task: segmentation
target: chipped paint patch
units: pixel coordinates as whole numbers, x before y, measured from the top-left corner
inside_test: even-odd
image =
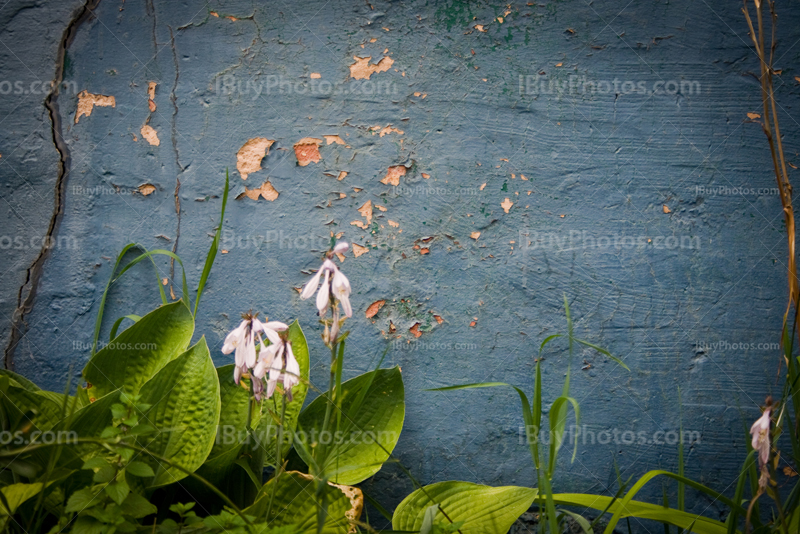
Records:
[[[319,79],[321,78],[321,74],[316,72],[312,72],[311,74],[310,72],[310,78],[313,79]]]
[[[382,184],[389,185],[398,186],[399,184],[400,177],[405,175],[407,170],[405,166],[401,165],[397,165],[395,166],[390,166],[386,175],[381,181]]]
[[[157,84],[156,82],[148,82],[148,104],[150,112],[156,112],[157,107],[154,101],[155,91]]]
[[[78,103],[74,123],[77,124],[80,118],[85,115],[87,118],[91,115],[94,106],[107,107],[115,107],[115,97],[89,93],[86,89],[78,94]]]
[[[470,234],[470,237],[475,240],[478,240],[481,234],[481,232],[475,231]]]
[[[353,253],[354,253],[354,257],[357,258],[364,254],[368,252],[369,249],[366,247],[364,247],[355,243],[352,243]]]
[[[420,332],[419,328],[421,323],[417,322],[410,328],[409,327],[409,332],[416,338],[418,338],[422,336],[422,332]]]
[[[510,210],[514,203],[507,197],[506,197],[504,201],[501,203],[501,207],[502,207],[505,213],[509,213]]]
[[[358,207],[358,211],[366,220],[367,225],[371,224],[373,215],[373,205],[371,200],[366,201],[359,209]]]
[[[370,79],[371,74],[388,71],[395,61],[388,56],[383,57],[377,64],[370,64],[371,56],[365,57],[361,57],[353,56],[355,63],[349,66],[351,78],[358,79]]]
[[[385,212],[389,210],[386,207],[379,204],[374,204],[374,207],[380,211]]]
[[[480,186],[479,190],[481,190],[481,191],[486,187],[487,183],[485,182]]]
[[[318,147],[322,144],[322,140],[317,138],[307,137],[296,142],[293,146],[298,163],[299,166],[306,166],[310,163],[315,163],[320,161],[321,157]]]
[[[373,134],[378,133],[380,138],[391,133],[396,133],[400,135],[404,135],[404,131],[394,128],[391,124],[384,127],[382,127],[379,125],[368,128]]]
[[[137,188],[139,193],[143,195],[143,196],[147,196],[151,194],[156,191],[156,187],[153,184],[147,183],[141,185]]]
[[[421,173],[421,176],[425,179],[429,179],[430,177],[430,175],[426,173]]]
[[[382,307],[386,304],[386,300],[379,300],[372,303],[367,309],[365,313],[366,318],[371,318],[375,316]]]
[[[338,135],[323,135],[324,139],[326,140],[326,144],[328,145],[336,143],[337,144],[342,145],[346,145],[345,141]]]
[[[249,139],[237,152],[237,168],[242,179],[246,180],[249,175],[262,169],[261,164],[262,159],[268,154],[270,148],[275,141],[262,137]]]
[[[348,175],[348,172],[344,171],[340,171],[338,175],[337,180],[341,181],[345,177]]]
[[[398,228],[399,227],[399,223],[392,220],[388,220],[388,224],[392,227]]]
[[[662,207],[662,209],[663,213],[667,214],[671,213],[671,211],[669,207],[665,204]]]
[[[147,124],[144,124],[141,129],[140,132],[142,136],[150,145],[155,146],[159,146],[160,142],[156,130]]]
[[[245,188],[245,192],[241,193],[237,198],[238,200],[246,196],[252,200],[258,200],[259,196],[271,202],[277,199],[279,195],[279,193],[272,185],[270,181],[265,181],[260,187],[251,189]]]

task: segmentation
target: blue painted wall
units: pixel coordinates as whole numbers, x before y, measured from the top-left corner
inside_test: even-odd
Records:
[[[625,478],[656,467],[676,469],[677,445],[655,443],[661,432],[678,430],[680,387],[684,429],[697,433],[687,452],[688,473],[715,488],[729,490],[745,451],[744,431],[768,393],[776,393],[777,342],[785,300],[785,234],[768,149],[755,113],[760,112],[757,66],[738,3],[678,1],[489,3],[440,1],[171,2],[101,0],[87,20],[74,19],[79,3],[10,2],[1,10],[3,80],[52,79],[63,29],[70,27],[62,89],[55,102],[68,163],[52,249],[26,285],[39,250],[28,238],[44,236],[52,215],[59,160],[43,95],[10,93],[0,100],[6,123],[0,135],[3,236],[24,236],[24,246],[5,246],[1,301],[7,362],[46,388],[61,389],[71,368],[76,378],[88,357],[100,297],[118,251],[128,242],[174,250],[182,257],[190,285],[196,285],[217,219],[225,169],[230,168],[233,197],[268,180],[280,196],[274,200],[231,199],[225,221],[223,247],[205,293],[197,329],[217,350],[240,313],[252,308],[279,320],[300,319],[312,341],[312,383],[325,389],[325,360],[311,303],[299,301],[297,293],[333,231],[364,248],[362,256],[348,255],[343,265],[354,289],[347,376],[365,371],[390,347],[385,363],[402,365],[407,394],[407,418],[398,456],[424,483],[455,478],[490,484],[533,484],[517,399],[504,391],[432,393],[425,389],[465,382],[504,381],[531,388],[534,356],[542,339],[565,328],[562,295],[567,294],[580,336],[605,347],[628,364],[630,373],[589,349],[575,353],[572,385],[587,431],[618,433],[612,443],[581,444],[574,464],[564,453],[555,487],[564,491],[603,491],[615,482],[615,461]],[[777,92],[788,158],[799,166],[800,5],[780,3]],[[146,312],[159,302],[152,273],[143,267],[111,290],[103,335],[117,316]],[[258,136],[275,140],[260,169],[243,181],[237,171],[237,150]],[[543,365],[547,398],[558,396],[568,362],[566,346],[554,344]],[[387,466],[373,484],[391,506],[412,488],[397,470]],[[306,136],[321,139],[320,161],[300,167],[292,145]],[[80,91],[116,99],[75,122]],[[386,61],[367,80],[350,77],[354,56]],[[397,187],[381,183],[390,165],[408,168]],[[719,507],[701,497],[692,506],[713,516]],[[160,144],[152,146],[141,134],[145,123],[154,129]],[[370,303],[388,301],[373,319],[364,317]],[[21,286],[23,299],[36,287],[29,309],[19,313]],[[369,200],[374,206],[370,223],[358,210]],[[156,82],[153,112],[148,103],[148,82]],[[661,486],[653,485],[648,498],[661,500]],[[159,260],[162,277],[170,277],[170,264]],[[11,337],[14,316],[20,333]],[[230,361],[217,351],[217,364]]]

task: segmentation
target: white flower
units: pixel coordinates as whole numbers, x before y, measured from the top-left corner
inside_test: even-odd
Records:
[[[283,383],[284,392],[288,401],[292,401],[292,387],[299,383],[300,368],[291,348],[291,343],[287,341],[280,344],[275,351],[275,356],[272,360],[269,372],[269,377],[267,381],[267,398],[271,398],[279,382]]]
[[[277,321],[262,323],[256,316],[249,313],[243,316],[243,322],[226,336],[222,350],[223,354],[229,354],[235,350],[235,361],[234,380],[238,385],[240,377],[250,369],[254,369],[257,365],[256,340],[263,348],[262,332],[273,344],[281,340],[278,332],[288,330],[288,325]]]
[[[349,297],[351,291],[351,287],[348,279],[340,270],[336,269],[333,277],[332,286],[332,291],[334,296],[342,305],[343,311],[347,317],[352,317],[352,308],[350,304]]]
[[[335,254],[341,254],[349,250],[349,245],[348,243],[344,241],[340,241],[340,242],[336,244],[332,251]]]
[[[750,430],[752,437],[752,448],[758,452],[759,463],[762,467],[767,464],[769,460],[770,448],[770,408],[767,408],[762,415],[752,426]]]
[[[332,289],[335,298],[341,302],[347,316],[352,317],[352,310],[349,302],[350,286],[349,282],[333,262],[330,258],[326,258],[321,267],[314,276],[305,286],[299,297],[304,300],[309,298],[317,291],[316,304],[320,316],[324,316],[330,301],[331,291]],[[333,250],[334,253],[342,253],[336,251],[346,251],[350,246],[345,242],[340,242]],[[320,279],[322,279],[322,283],[320,287]]]

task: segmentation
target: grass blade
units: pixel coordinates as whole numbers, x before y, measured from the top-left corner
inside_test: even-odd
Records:
[[[226,178],[219,224],[216,231],[215,235],[208,253],[206,259],[198,286],[195,302],[193,314],[196,317],[200,300],[201,297],[219,248],[221,230],[224,223],[224,217],[229,191],[229,178],[228,171],[226,168]]]

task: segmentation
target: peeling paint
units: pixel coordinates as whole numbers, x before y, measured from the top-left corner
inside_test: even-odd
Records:
[[[316,72],[312,72],[311,74],[310,72],[310,78],[313,79],[319,79],[321,78],[321,74]]]
[[[261,164],[262,159],[268,154],[270,148],[276,141],[262,137],[249,139],[237,152],[237,168],[242,179],[246,180],[249,175],[262,169]]]
[[[354,253],[354,257],[357,258],[364,254],[368,252],[369,248],[356,244],[357,243],[352,243],[353,253]]]
[[[277,199],[279,195],[279,193],[272,185],[270,181],[265,181],[259,188],[245,188],[245,191],[236,197],[237,201],[245,197],[249,198],[252,200],[258,200],[259,196],[271,202]]]
[[[156,187],[152,184],[148,183],[147,183],[140,185],[138,188],[138,192],[144,196],[147,196],[151,194],[156,191]]]
[[[348,172],[344,171],[340,171],[338,175],[337,180],[341,181],[345,177],[348,175]]]
[[[388,208],[379,204],[374,204],[374,207],[380,211],[384,212],[388,211]]]
[[[421,176],[425,179],[429,179],[430,177],[430,175],[426,173],[421,173]]]
[[[326,144],[329,145],[335,143],[341,145],[346,145],[345,141],[338,135],[323,135],[324,139],[326,140]]]
[[[478,240],[481,234],[481,232],[475,231],[470,234],[470,237],[475,240]]]
[[[394,128],[391,124],[384,127],[382,127],[379,125],[370,127],[369,129],[373,134],[373,135],[377,132],[380,138],[391,133],[396,133],[403,136],[404,132],[396,128]]]
[[[418,338],[422,336],[422,332],[420,332],[419,328],[421,323],[417,322],[410,328],[409,327],[409,332],[416,338]]]
[[[372,202],[373,201],[369,200],[358,209],[359,213],[365,218],[368,224],[370,224],[372,220],[373,211]]]
[[[157,108],[154,100],[155,96],[155,90],[158,83],[150,81],[152,82],[148,82],[148,104],[150,112],[155,112]]]
[[[398,228],[399,227],[399,223],[392,220],[388,220],[388,224],[392,227]]]
[[[514,203],[507,197],[506,197],[504,201],[501,203],[501,207],[502,207],[505,213],[509,213],[510,208],[512,207]]]
[[[371,318],[375,316],[382,307],[386,304],[386,300],[379,300],[372,303],[367,309],[365,313],[366,318]]]
[[[80,118],[85,115],[87,118],[91,115],[94,106],[107,107],[115,107],[115,97],[98,94],[89,93],[86,89],[78,94],[78,103],[74,123],[77,124]]]
[[[156,146],[160,146],[160,141],[157,134],[156,130],[147,124],[144,124],[141,129],[140,132],[143,138],[151,145]]]
[[[371,56],[365,57],[361,57],[353,56],[355,63],[349,66],[351,78],[358,79],[370,79],[372,74],[388,71],[395,61],[388,56],[383,57],[377,64],[370,64]]]
[[[388,185],[398,186],[400,178],[405,175],[407,170],[405,166],[401,165],[397,165],[393,166],[390,166],[386,175],[381,181],[381,183]]]
[[[321,157],[318,147],[322,144],[322,140],[317,138],[307,137],[296,142],[293,146],[298,163],[299,166],[306,166],[310,163],[315,163],[320,161]]]

